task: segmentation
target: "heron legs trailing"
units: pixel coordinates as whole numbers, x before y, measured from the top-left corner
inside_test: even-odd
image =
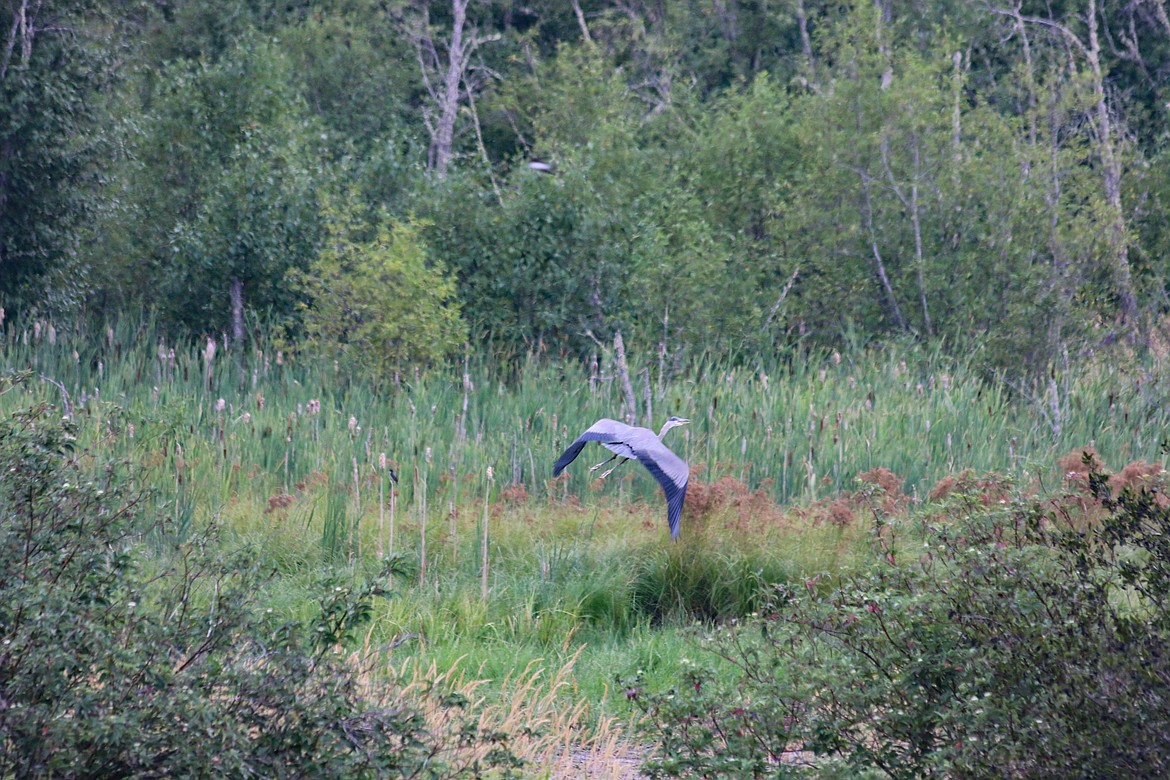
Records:
[[[591,473],[604,466],[615,459],[621,458],[619,462],[599,476],[598,479],[603,479],[607,477],[617,468],[630,459],[616,454],[606,460],[593,466],[589,470]]]

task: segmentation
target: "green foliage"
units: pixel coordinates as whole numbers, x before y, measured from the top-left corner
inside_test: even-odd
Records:
[[[349,211],[326,208],[329,236],[318,258],[306,272],[291,274],[292,285],[306,300],[300,311],[308,349],[339,359],[345,366],[378,380],[389,380],[414,368],[438,362],[453,354],[466,340],[453,284],[441,264],[430,261],[421,233],[425,226],[415,222],[394,222],[384,218],[371,229],[357,222]],[[372,230],[369,240],[362,236]]]
[[[110,285],[137,301],[146,292],[165,320],[198,332],[226,328],[231,320],[230,288],[234,279],[243,283],[244,304],[254,312],[272,312],[277,319],[290,315],[295,300],[283,282],[289,268],[305,268],[314,257],[323,232],[318,212],[318,191],[328,183],[322,132],[291,85],[291,63],[281,50],[271,43],[247,38],[216,61],[178,62],[159,72],[143,132],[137,139],[136,160],[124,173],[124,207],[111,218],[129,221],[124,230],[107,229],[103,242],[111,255],[104,271]]]
[[[76,262],[81,231],[100,209],[96,185],[101,171],[109,167],[110,140],[103,132],[103,124],[113,124],[103,111],[103,96],[113,80],[118,37],[105,24],[107,9],[88,0],[57,0],[28,8],[26,3],[0,2],[0,306],[7,306],[11,316],[48,310],[56,313],[76,306],[86,294],[85,264]]]
[[[744,617],[757,610],[764,603],[766,587],[771,583],[788,581],[795,572],[788,566],[762,551],[756,555],[739,551],[712,549],[701,535],[697,541],[688,540],[680,544],[649,553],[639,560],[634,573],[631,596],[634,612],[650,619],[654,625],[668,621],[713,621]]]
[[[171,549],[168,528],[145,517],[140,477],[132,466],[98,457],[78,444],[78,427],[46,405],[13,414],[0,425],[0,603],[0,774],[47,777],[219,777],[236,774],[313,777],[410,777],[423,770],[451,777],[461,768],[435,760],[441,745],[413,710],[358,681],[358,668],[329,651],[370,613],[370,599],[384,591],[369,584],[337,585],[324,596],[316,630],[279,620],[256,599],[265,578],[251,554],[229,552],[214,535],[198,535]],[[471,744],[480,738],[473,726],[460,735]],[[113,415],[106,422],[112,432],[122,423]]]
[[[722,686],[698,663],[670,694],[657,695],[649,706],[662,739],[663,757],[651,763],[651,776],[819,776],[836,771],[895,778],[985,777],[1010,771],[1020,777],[1103,776],[1159,776],[1167,772],[1167,700],[1170,583],[1165,535],[1170,529],[1170,511],[1157,493],[1143,490],[1112,498],[1106,475],[1093,472],[1089,504],[1106,512],[1095,525],[1081,514],[1084,494],[1063,502],[1029,500],[990,506],[982,494],[962,495],[926,520],[917,560],[902,557],[883,528],[872,567],[826,594],[816,587],[778,587],[763,618],[705,635],[703,646],[740,668],[742,675],[732,687]]]

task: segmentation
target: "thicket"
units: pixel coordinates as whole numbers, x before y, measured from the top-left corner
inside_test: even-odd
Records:
[[[373,600],[386,595],[387,572],[361,580],[323,580],[314,619],[297,622],[267,607],[258,597],[270,575],[253,551],[222,543],[215,529],[197,529],[179,539],[164,516],[148,514],[141,472],[134,464],[108,458],[80,443],[76,424],[52,407],[40,404],[0,420],[0,751],[0,775],[22,777],[395,777],[479,775],[481,769],[495,765],[505,777],[517,763],[506,747],[506,734],[481,734],[473,714],[460,715],[461,700],[435,701],[454,711],[449,732],[435,733],[414,702],[377,683],[366,664],[336,650],[370,615]],[[473,758],[452,758],[454,747],[484,746]],[[116,436],[123,419],[111,415],[105,435]]]
[[[878,520],[872,536],[873,564],[829,587],[815,582],[778,585],[758,616],[701,634],[699,650],[675,688],[645,699],[661,742],[661,754],[648,766],[651,777],[1032,777],[1165,777],[1170,746],[1170,656],[1165,652],[1170,635],[1170,506],[1157,470],[1111,479],[1086,452],[1085,466],[1070,473],[1076,489],[1053,499],[1022,497],[999,479],[968,480],[954,484],[948,502],[921,518],[910,546],[895,536],[898,524]],[[739,668],[732,684],[708,672],[710,653]]]
[[[983,363],[1029,377],[1118,339],[1151,345],[1166,313],[1169,198],[1164,85],[1170,78],[1170,27],[1161,2],[1002,3],[802,0],[782,3],[511,0],[359,0],[282,4],[259,0],[106,6],[86,0],[0,3],[0,307],[26,325],[40,315],[98,315],[154,308],[174,338],[221,332],[254,346],[245,322],[287,327],[326,354],[362,350],[361,370],[385,375],[404,362],[425,363],[459,354],[463,335],[513,368],[531,353],[589,359],[618,332],[674,365],[704,354],[734,355],[745,364],[779,353],[913,338],[962,355],[978,344]],[[349,197],[354,225],[398,224],[395,249],[373,236],[330,234],[331,207]],[[327,288],[360,302],[353,311],[339,312]],[[551,175],[527,167],[534,156],[552,163]],[[434,278],[434,296],[413,292]]]

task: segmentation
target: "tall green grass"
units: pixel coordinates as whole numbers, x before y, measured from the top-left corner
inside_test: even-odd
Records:
[[[205,344],[168,343],[148,322],[118,324],[95,334],[55,328],[51,324],[0,333],[0,369],[33,369],[39,377],[0,398],[0,411],[35,400],[61,401],[60,383],[96,441],[110,448],[144,453],[175,486],[167,493],[180,513],[195,490],[199,504],[213,510],[244,494],[268,498],[312,487],[329,487],[315,518],[329,526],[329,546],[342,550],[358,541],[345,518],[369,510],[386,475],[377,466],[383,452],[401,477],[397,490],[405,513],[425,496],[431,512],[439,514],[482,498],[489,466],[495,473],[492,496],[517,483],[537,498],[652,502],[658,489],[651,478],[628,467],[598,490],[575,463],[564,482],[552,482],[552,462],[563,447],[599,416],[621,416],[620,384],[604,366],[597,381],[590,382],[583,369],[531,360],[506,382],[494,368],[472,360],[466,389],[459,369],[431,371],[380,390],[337,371],[331,361],[294,359],[269,349],[217,347],[210,361]],[[904,479],[906,492],[921,495],[940,477],[964,468],[1029,475],[1071,449],[1092,444],[1109,460],[1157,459],[1168,412],[1161,368],[1094,364],[1034,388],[983,380],[973,367],[923,351],[894,351],[841,358],[832,353],[764,370],[712,365],[649,383],[657,426],[668,413],[688,416],[694,424],[669,434],[668,444],[692,464],[693,479],[709,481],[732,475],[752,487],[764,485],[778,502],[808,502],[852,488],[858,473],[885,466]],[[111,432],[104,403],[125,408],[135,427]]]
[[[378,611],[367,641],[445,666],[465,657],[495,680],[536,658],[563,665],[583,642],[593,649],[575,665],[583,695],[611,698],[619,677],[669,675],[670,662],[688,651],[674,628],[693,618],[716,619],[756,609],[761,586],[849,566],[863,531],[768,521],[737,525],[736,507],[684,512],[682,544],[668,544],[661,493],[646,470],[628,464],[602,483],[588,478],[585,461],[605,454],[587,451],[560,479],[552,479],[552,463],[561,450],[598,417],[622,415],[621,384],[605,361],[595,378],[583,367],[532,359],[507,374],[473,356],[464,382],[463,366],[423,372],[381,389],[338,371],[332,361],[288,356],[269,348],[174,343],[148,322],[121,322],[93,333],[49,325],[0,331],[0,375],[31,371],[18,385],[0,386],[0,414],[44,400],[68,408],[82,426],[82,447],[141,462],[153,489],[154,511],[172,516],[179,531],[196,523],[220,524],[229,543],[254,547],[276,572],[268,596],[275,610],[308,616],[323,571],[374,572],[378,554],[402,553],[412,570]],[[806,505],[856,488],[858,474],[883,466],[899,475],[907,494],[923,498],[937,479],[963,469],[1001,473],[1024,482],[1056,478],[1056,457],[1090,444],[1114,467],[1134,459],[1158,460],[1170,412],[1163,366],[1093,362],[1029,387],[983,378],[973,365],[916,349],[851,354],[812,354],[802,361],[753,369],[717,364],[697,365],[677,376],[659,376],[657,359],[646,360],[649,381],[638,388],[641,415],[648,383],[656,428],[669,413],[689,417],[693,424],[670,433],[667,443],[691,464],[693,484],[731,477],[781,504]],[[631,373],[638,378],[644,365],[630,344]],[[482,548],[485,518],[488,525],[487,571]],[[400,479],[393,486],[381,456]]]

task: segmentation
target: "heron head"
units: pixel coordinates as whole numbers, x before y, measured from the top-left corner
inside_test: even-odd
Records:
[[[675,416],[671,416],[667,421],[668,428],[671,428],[688,424],[692,421],[688,419]]]

